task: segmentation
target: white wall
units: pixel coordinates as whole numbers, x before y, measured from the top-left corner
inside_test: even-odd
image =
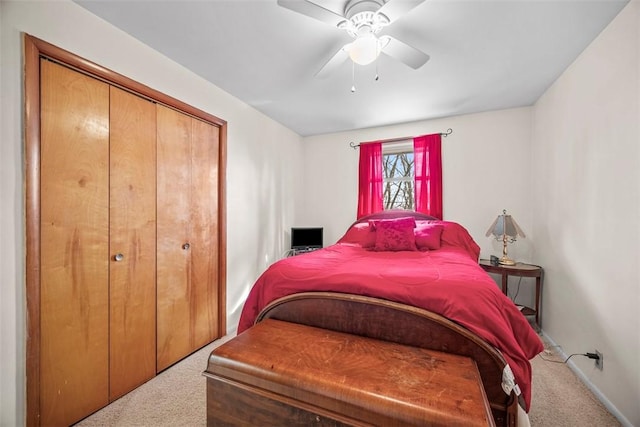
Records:
[[[83,9],[70,1],[14,2],[1,1],[0,6],[1,23],[0,88],[1,101],[0,158],[0,344],[0,426],[22,425],[25,413],[25,329],[24,234],[23,151],[22,134],[23,124],[21,32],[26,32],[228,121],[227,211],[227,292],[228,328],[232,331],[236,326],[244,296],[259,274],[285,251],[285,233],[293,223],[295,203],[301,187],[300,172],[302,149],[299,136]]]
[[[442,139],[444,219],[458,222],[466,227],[481,247],[481,257],[487,258],[492,254],[501,255],[502,244],[484,236],[494,219],[505,209],[512,214],[528,237],[509,246],[509,255],[521,261],[530,261],[533,241],[531,198],[531,108],[519,108],[390,126],[304,138],[305,176],[306,194],[298,222],[324,226],[326,231],[325,244],[334,243],[355,219],[357,207],[358,150],[350,147],[348,143],[443,132],[450,128],[454,133]],[[529,302],[524,286],[521,303]]]
[[[575,366],[623,415],[631,425],[640,425],[640,320],[638,314],[640,303],[640,131],[640,86],[640,2],[632,0],[625,8],[540,99],[534,108],[533,157],[534,172],[533,199],[533,231],[535,235],[535,257],[545,268],[545,286],[543,294],[543,329],[568,354],[598,350],[604,354],[604,370],[595,370],[593,361],[585,358],[573,358]]]

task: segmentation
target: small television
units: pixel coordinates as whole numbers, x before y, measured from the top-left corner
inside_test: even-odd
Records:
[[[323,227],[293,227],[291,230],[291,249],[298,251],[302,251],[318,249],[323,247]]]

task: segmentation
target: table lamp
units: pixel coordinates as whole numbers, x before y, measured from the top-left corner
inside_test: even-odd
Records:
[[[493,235],[498,241],[502,240],[503,244],[503,255],[499,260],[499,264],[506,265],[516,265],[515,261],[508,257],[507,252],[507,243],[511,243],[515,242],[518,236],[525,238],[525,234],[512,217],[511,215],[507,215],[505,210],[503,210],[503,214],[498,216],[487,231],[486,235],[487,237]]]

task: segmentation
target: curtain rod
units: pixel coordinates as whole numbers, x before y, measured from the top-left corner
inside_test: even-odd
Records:
[[[384,143],[386,143],[402,141],[416,138],[418,136],[406,136],[408,137],[404,137],[388,139],[379,141],[379,142]],[[451,128],[448,128],[446,132],[444,132],[440,133],[441,136],[446,138],[446,137],[454,132]],[[354,142],[350,142],[349,145],[354,149],[358,148],[361,144],[355,144]]]

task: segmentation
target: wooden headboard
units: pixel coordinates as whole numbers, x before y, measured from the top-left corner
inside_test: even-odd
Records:
[[[418,212],[410,210],[398,209],[391,210],[386,210],[364,216],[356,220],[351,226],[360,223],[366,222],[373,219],[391,219],[405,217],[412,217],[418,220],[439,220],[438,218],[431,216]]]

